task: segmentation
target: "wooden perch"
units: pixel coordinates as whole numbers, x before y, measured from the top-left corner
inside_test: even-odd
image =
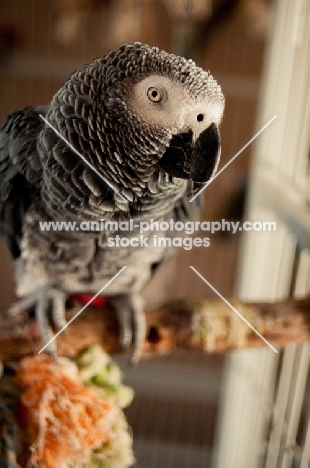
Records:
[[[208,353],[223,352],[231,350],[252,347],[262,347],[266,345],[222,300],[173,301],[156,310],[150,311],[146,313],[148,330],[142,357],[168,353],[179,347],[200,349]],[[280,348],[291,342],[299,343],[310,339],[310,299],[292,300],[276,303],[246,303],[232,299],[231,303],[275,348]],[[99,342],[107,353],[120,352],[118,337],[119,331],[115,313],[109,308],[88,307],[66,329],[66,337],[58,336],[57,341],[59,355],[74,356],[82,347]],[[0,331],[0,360],[5,361],[17,360],[26,355],[37,353],[42,346],[36,322],[26,314],[8,318],[7,314],[1,314]],[[73,307],[67,310],[67,320],[71,319],[81,308],[81,304],[75,303]]]

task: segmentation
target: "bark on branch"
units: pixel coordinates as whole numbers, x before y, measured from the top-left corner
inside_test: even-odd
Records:
[[[236,349],[252,347],[262,347],[266,345],[224,302],[216,300],[204,300],[172,301],[160,308],[146,313],[148,332],[144,347],[143,357],[168,353],[179,347],[200,349],[208,353],[224,352]],[[310,299],[296,300],[274,303],[247,303],[231,299],[231,303],[275,348],[280,348],[291,342],[299,343],[310,339]],[[57,341],[59,355],[73,356],[82,348],[90,344],[98,343],[109,353],[120,352],[118,337],[119,331],[118,325],[114,312],[109,307],[102,308],[88,307],[66,328],[66,337],[58,336]],[[24,356],[38,352],[42,346],[37,325],[34,319],[30,319],[27,313],[13,317],[3,313],[0,317],[0,360],[5,361],[18,360]],[[73,308],[67,310],[67,320],[71,319],[81,308],[81,304],[75,304]]]

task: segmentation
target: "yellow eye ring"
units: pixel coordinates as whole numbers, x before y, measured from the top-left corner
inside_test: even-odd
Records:
[[[155,102],[159,102],[162,100],[162,96],[160,90],[154,87],[150,87],[147,92],[147,96],[150,101]]]

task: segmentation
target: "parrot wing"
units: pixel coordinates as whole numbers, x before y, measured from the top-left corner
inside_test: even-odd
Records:
[[[22,236],[22,231],[25,215],[33,199],[39,192],[39,187],[42,176],[42,169],[36,145],[37,143],[37,136],[45,124],[38,114],[46,115],[48,107],[27,107],[13,112],[7,119],[0,131],[0,234],[4,239],[14,259],[20,257],[20,244]]]

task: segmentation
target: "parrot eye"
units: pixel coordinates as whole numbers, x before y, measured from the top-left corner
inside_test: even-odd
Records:
[[[150,87],[147,92],[147,96],[150,101],[155,102],[159,102],[162,100],[162,96],[160,92],[157,88],[153,87]]]

